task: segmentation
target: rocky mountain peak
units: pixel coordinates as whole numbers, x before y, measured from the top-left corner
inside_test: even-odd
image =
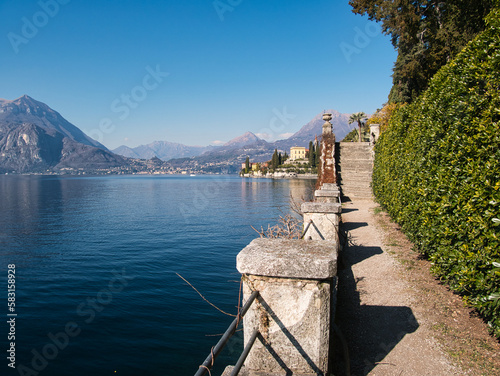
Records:
[[[57,132],[62,134],[72,140],[77,142],[107,150],[102,144],[84,134],[81,130],[69,122],[58,113],[45,104],[34,99],[27,95],[23,96],[13,100],[0,99],[0,134],[12,129],[24,123],[28,123],[36,125],[51,134]]]
[[[253,133],[249,131],[247,131],[242,135],[235,138],[227,142],[222,146],[227,147],[241,147],[255,143],[262,140]]]
[[[45,104],[25,95],[13,100],[0,99],[0,173],[12,171],[21,172],[37,172],[49,169],[72,168],[104,168],[120,166],[126,163],[124,159],[109,152],[103,145],[84,134],[81,130],[66,120],[58,113]]]

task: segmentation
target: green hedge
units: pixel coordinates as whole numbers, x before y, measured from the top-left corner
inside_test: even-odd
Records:
[[[401,107],[392,117],[387,130],[381,136],[377,145],[373,181],[374,194],[416,245],[433,262],[433,271],[454,290],[463,295],[466,302],[476,308],[488,321],[496,336],[500,336],[500,205],[500,10],[496,9],[488,17],[488,28],[471,42],[456,58],[438,72],[432,80],[429,89],[412,104]]]

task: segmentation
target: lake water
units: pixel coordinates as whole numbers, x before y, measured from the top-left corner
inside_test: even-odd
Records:
[[[309,180],[242,179],[235,176],[120,176],[98,177],[0,176],[0,266],[4,275],[3,314],[7,316],[7,273],[9,264],[15,264],[16,277],[15,326],[16,371],[8,367],[9,360],[4,356],[0,367],[0,375],[96,376],[105,375],[193,375],[210,351],[232,320],[209,305],[185,282],[176,273],[187,279],[209,300],[223,310],[234,314],[238,303],[239,275],[235,267],[236,254],[258,235],[252,228],[274,224],[281,213],[290,213],[289,202],[290,194],[297,198],[310,197],[313,182]],[[239,331],[217,360],[214,375],[219,374],[226,364],[234,364],[242,349],[242,335]],[[4,323],[1,335],[4,355],[8,353],[10,324]]]

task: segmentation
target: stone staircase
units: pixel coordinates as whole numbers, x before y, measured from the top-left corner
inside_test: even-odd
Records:
[[[369,142],[341,142],[337,143],[338,157],[338,162],[337,170],[341,189],[343,197],[351,199],[361,199],[372,198],[372,191],[371,186],[373,166],[373,160],[372,147]]]

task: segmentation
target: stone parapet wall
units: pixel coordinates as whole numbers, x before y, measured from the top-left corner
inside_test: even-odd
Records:
[[[302,204],[301,209],[304,219],[305,232],[303,236],[304,240],[327,240],[333,242],[331,243],[338,247],[339,238],[338,234],[339,230],[340,215],[342,207],[340,203],[320,202],[307,202]]]
[[[244,317],[244,336],[246,345],[255,328],[259,328],[259,335],[245,362],[245,372],[250,375],[265,374],[275,374],[326,375],[328,371],[330,344],[330,326],[334,309],[332,305],[336,281],[337,268],[336,245],[329,242],[280,239],[256,239],[241,251],[237,258],[237,269],[243,276],[243,298],[245,302],[253,291],[259,291],[259,296]]]

